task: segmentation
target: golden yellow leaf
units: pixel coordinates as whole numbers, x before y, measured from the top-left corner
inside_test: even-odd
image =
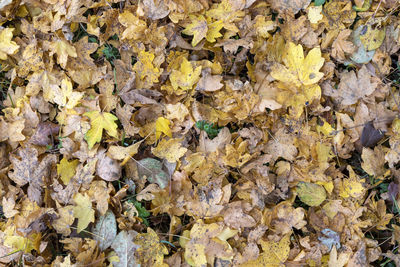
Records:
[[[263,251],[257,259],[257,260],[247,262],[239,266],[243,267],[270,267],[285,266],[284,264],[289,256],[290,248],[290,234],[286,234],[279,242],[260,240]]]
[[[126,27],[127,27],[122,34],[122,39],[134,39],[134,40],[138,39],[142,36],[143,32],[147,27],[146,22],[142,20],[141,20],[130,12],[126,10],[123,13],[119,14],[118,19],[121,24]]]
[[[91,128],[85,135],[85,139],[88,143],[89,149],[91,149],[95,143],[100,142],[102,138],[103,129],[105,129],[109,135],[116,138],[118,134],[117,129],[118,125],[114,122],[119,119],[111,113],[95,111],[90,111],[83,114],[91,119]]]
[[[173,88],[177,93],[181,94],[191,89],[192,89],[193,85],[199,81],[201,72],[201,68],[200,66],[193,69],[192,64],[192,63],[188,61],[185,57],[182,57],[182,61],[180,66],[180,70],[172,70],[172,71],[169,78],[170,78],[171,84]]]
[[[67,185],[72,177],[74,176],[76,172],[76,168],[79,163],[79,159],[78,161],[77,159],[69,161],[65,158],[63,158],[57,166],[57,174],[61,176],[61,179],[65,185]]]
[[[181,146],[182,139],[177,139],[171,138],[173,139],[165,140],[167,139],[162,139],[156,148],[152,148],[152,153],[156,156],[160,158],[163,158],[172,163],[176,162],[177,161],[186,153],[187,149]]]
[[[75,107],[79,102],[83,96],[84,94],[83,92],[79,92],[73,91],[73,87],[71,82],[68,78],[64,78],[61,82],[61,89],[58,93],[57,91],[59,90],[55,90],[54,94],[53,101],[61,107],[66,107],[67,109],[71,109]]]
[[[74,217],[78,219],[77,229],[77,233],[79,233],[83,230],[88,226],[90,222],[94,222],[95,218],[94,215],[95,213],[92,207],[92,204],[88,195],[86,194],[82,195],[81,193],[76,193],[73,199],[75,203],[73,207],[73,211]]]
[[[151,52],[147,52],[143,50],[142,49],[139,53],[137,58],[138,60],[132,69],[137,73],[138,80],[142,81],[142,84],[140,84],[140,87],[145,88],[149,88],[154,83],[158,82],[158,78],[161,74],[161,70],[155,66],[154,67],[154,63],[155,55]]]
[[[167,137],[172,137],[172,133],[170,127],[171,122],[167,119],[163,117],[159,117],[156,121],[156,140],[158,140],[163,132]]]
[[[302,85],[311,85],[316,83],[322,78],[324,74],[319,71],[324,63],[324,59],[321,55],[321,52],[319,48],[313,48],[304,59],[303,49],[301,45],[296,45],[291,42],[289,42],[286,53],[283,59],[285,66],[281,65],[275,65],[272,70],[271,75],[276,79],[285,83],[294,85],[298,87]]]
[[[33,233],[30,237],[26,237],[19,235],[15,228],[17,228],[14,226],[8,226],[4,231],[4,243],[3,243],[6,247],[10,247],[14,249],[14,252],[21,251],[28,253],[29,253],[33,250],[39,250],[39,246],[41,242],[41,233]]]
[[[366,191],[366,188],[362,185],[365,181],[365,179],[359,179],[350,165],[349,164],[347,168],[349,172],[349,178],[343,179],[343,184],[341,188],[340,189],[340,196],[344,198],[352,197],[355,198],[359,198],[363,196]]]
[[[320,70],[324,63],[324,58],[322,57],[320,48],[312,48],[304,59],[303,46],[289,42],[286,49],[283,59],[284,65],[275,63],[272,68],[271,75],[273,78],[281,82],[280,88],[281,87],[286,90],[281,91],[277,98],[278,102],[294,108],[294,115],[297,119],[301,115],[304,105],[313,101],[321,97],[321,88],[316,84],[324,75]]]
[[[223,28],[223,22],[222,20],[218,20],[213,22],[212,23],[210,19],[207,19],[208,25],[208,30],[205,38],[208,42],[212,43],[216,42],[216,38],[222,37],[222,35],[219,31]]]

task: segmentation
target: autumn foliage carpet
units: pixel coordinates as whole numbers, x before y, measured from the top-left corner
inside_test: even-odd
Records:
[[[0,266],[113,266],[117,267],[150,266],[256,266],[326,266],[331,267],[400,266],[398,248],[400,241],[400,126],[399,111],[400,93],[400,2],[395,0],[125,0],[0,0]]]

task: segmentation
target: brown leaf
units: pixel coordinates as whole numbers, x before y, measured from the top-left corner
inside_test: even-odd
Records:
[[[221,82],[222,76],[218,75],[211,75],[211,68],[207,68],[202,70],[202,76],[197,84],[196,90],[200,91],[211,92],[216,91],[222,88],[224,86]]]
[[[36,202],[40,204],[42,200],[42,187],[46,185],[46,180],[49,178],[52,165],[56,163],[57,159],[56,155],[53,154],[47,155],[39,162],[38,157],[38,153],[36,149],[32,147],[27,147],[18,149],[16,157],[13,153],[9,156],[14,170],[9,172],[9,178],[13,180],[17,185],[22,186],[29,183],[28,191],[28,195],[29,199]]]
[[[96,174],[100,176],[103,179],[107,181],[113,181],[117,180],[121,178],[121,168],[119,163],[106,155],[106,151],[107,150],[103,149],[98,152],[97,157],[98,159],[96,167]]]
[[[56,124],[49,122],[40,122],[37,127],[35,134],[31,137],[30,142],[35,145],[42,146],[50,145],[54,145],[56,140],[55,141],[56,136],[59,132],[60,126]]]

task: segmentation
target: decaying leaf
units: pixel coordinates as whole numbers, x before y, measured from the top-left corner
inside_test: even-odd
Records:
[[[31,147],[24,148],[26,149],[20,148],[17,152],[17,156],[13,155],[9,156],[14,170],[9,172],[9,178],[15,182],[19,186],[23,186],[29,183],[28,192],[28,196],[32,201],[36,201],[37,203],[41,203],[42,199],[42,187],[45,186],[46,182],[49,177],[51,166],[53,164],[57,161],[56,155],[48,155],[39,162],[38,157],[38,152],[35,148]]]
[[[121,231],[115,238],[111,246],[117,254],[118,259],[112,261],[113,266],[120,267],[133,267],[139,265],[135,257],[135,253],[139,246],[134,243],[134,238],[138,234],[134,231],[125,232],[127,231]]]
[[[16,1],[0,0],[0,198],[0,266],[199,266],[356,266],[385,265],[400,262],[396,253],[400,237],[399,214],[400,198],[400,156],[399,81],[400,21],[397,0],[266,0],[199,0],[82,1],[72,0]]]
[[[104,250],[111,246],[115,239],[117,235],[117,228],[115,216],[112,211],[109,210],[103,215],[99,218],[93,230],[94,238],[94,239],[98,241],[100,250]]]

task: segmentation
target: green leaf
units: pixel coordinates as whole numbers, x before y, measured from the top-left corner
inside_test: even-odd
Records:
[[[314,5],[316,6],[320,6],[324,4],[325,2],[325,0],[315,0]]]

